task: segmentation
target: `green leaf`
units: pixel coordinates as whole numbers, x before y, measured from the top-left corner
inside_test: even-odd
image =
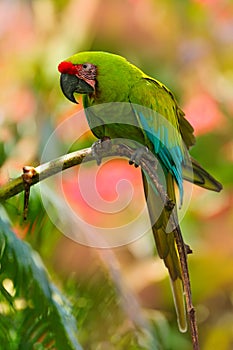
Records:
[[[77,334],[76,321],[71,312],[71,306],[67,300],[54,284],[49,281],[47,272],[38,254],[26,243],[17,238],[6,223],[0,219],[0,316],[0,341],[3,347],[9,349],[53,349],[82,350],[77,340]]]

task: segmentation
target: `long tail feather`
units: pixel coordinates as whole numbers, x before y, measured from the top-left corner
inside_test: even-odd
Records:
[[[218,192],[222,190],[222,185],[201,166],[195,159],[191,158],[192,166],[188,165],[184,165],[182,169],[183,174],[182,174],[184,179],[197,185],[204,188],[214,191]]]
[[[144,174],[143,176],[143,180],[147,203],[152,225],[152,229],[158,252],[160,258],[164,260],[165,265],[168,269],[170,278],[173,296],[177,317],[178,325],[181,332],[185,332],[187,330],[186,309],[184,297],[183,285],[181,272],[181,268],[173,231],[168,232],[168,225],[170,213],[167,209],[163,208],[161,214],[158,212],[162,204],[161,200],[156,192],[154,191],[149,179],[148,180]],[[168,195],[175,203],[175,197],[173,180],[171,174],[168,174],[167,179],[167,189]],[[159,216],[159,219],[155,219]]]

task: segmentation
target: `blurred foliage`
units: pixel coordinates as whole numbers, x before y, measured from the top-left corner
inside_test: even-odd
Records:
[[[31,249],[29,245],[16,238],[14,233],[9,229],[8,225],[1,220],[1,230],[0,234],[1,248],[1,277],[0,292],[1,326],[0,339],[2,348],[13,349],[50,349],[54,348],[59,349],[81,349],[77,341],[76,336],[77,332],[75,319],[72,315],[70,306],[68,302],[52,283],[48,279],[46,271],[41,262],[37,253]]]
[[[94,141],[81,111],[82,105],[72,106],[62,95],[59,85],[58,63],[75,52],[83,50],[104,50],[121,54],[152,76],[162,81],[175,93],[180,104],[196,131],[197,143],[190,153],[225,186],[220,195],[193,187],[192,200],[181,224],[185,239],[195,252],[189,259],[194,302],[197,308],[201,346],[203,350],[215,349],[230,350],[233,345],[232,317],[233,287],[232,277],[233,217],[232,213],[233,145],[233,105],[232,101],[233,89],[233,5],[231,0],[187,0],[183,1],[131,0],[30,0],[1,0],[0,5],[1,90],[0,95],[0,183],[19,175],[24,164],[36,165],[40,163],[41,157],[51,133],[62,124],[61,130],[57,132],[58,145],[55,154],[89,146]],[[1,222],[1,253],[1,259],[12,259],[9,264],[1,260],[1,302],[7,303],[7,310],[0,309],[0,322],[7,335],[9,349],[17,348],[20,340],[28,340],[24,332],[36,324],[35,337],[48,329],[53,337],[62,347],[62,331],[69,337],[74,326],[67,323],[60,334],[59,324],[55,328],[53,318],[58,309],[65,314],[72,304],[72,314],[77,324],[79,342],[84,349],[191,349],[189,334],[178,333],[166,271],[159,260],[154,256],[151,235],[146,235],[136,242],[107,253],[97,249],[85,247],[63,236],[49,216],[40,197],[39,185],[31,190],[29,216],[26,224],[22,219],[23,195],[18,196],[6,202],[1,210],[1,218],[9,222],[17,236],[27,241],[41,256],[50,276],[38,271],[33,259],[34,253],[28,245],[16,238],[5,223]],[[83,217],[90,217],[90,212],[77,201],[76,187],[65,179],[63,188],[72,209],[81,211]],[[34,308],[15,309],[13,297],[4,290],[4,279],[11,280],[20,298],[34,303]],[[47,191],[46,202],[57,218],[67,214],[59,212],[59,193],[55,184]],[[43,287],[60,294],[54,284],[64,293],[64,305],[54,304],[52,298],[42,291]],[[108,193],[108,177],[100,193],[106,198],[114,200],[118,191]],[[49,318],[42,324],[37,321],[42,315],[42,307],[49,309]],[[65,123],[73,114],[78,114],[77,127]],[[140,187],[138,173],[134,170],[136,186]],[[132,172],[126,168],[131,180]],[[31,348],[40,348],[36,343]],[[116,169],[123,164],[116,163]]]

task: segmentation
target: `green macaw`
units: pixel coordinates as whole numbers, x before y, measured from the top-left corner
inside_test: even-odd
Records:
[[[217,191],[222,190],[222,185],[217,181],[194,160],[188,156],[188,149],[196,142],[193,133],[193,128],[185,118],[183,112],[179,107],[171,91],[163,84],[145,74],[138,68],[121,56],[105,52],[96,52],[82,52],[74,55],[59,64],[58,69],[61,74],[61,88],[64,94],[70,101],[77,103],[74,93],[83,94],[83,102],[88,123],[94,135],[99,139],[107,137],[133,140],[146,147],[155,155],[165,174],[165,187],[169,198],[176,204],[174,184],[178,186],[180,194],[180,203],[182,203],[183,191],[183,179],[187,180],[207,189]],[[169,226],[170,211],[165,206],[159,212],[158,205],[158,193],[147,176],[143,173],[143,179],[148,208],[152,224],[152,229],[159,256],[163,259],[169,272],[179,328],[183,333],[187,329],[186,312],[180,260],[174,236],[174,227]],[[93,106],[97,108],[87,108]]]

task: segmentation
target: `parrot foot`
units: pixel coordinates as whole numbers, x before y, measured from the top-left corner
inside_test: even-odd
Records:
[[[101,139],[100,139],[93,144],[91,148],[92,150],[92,154],[95,159],[97,163],[97,165],[100,165],[102,160],[102,154],[105,150],[105,152],[109,149],[111,145],[111,141],[110,137],[106,136]]]
[[[149,153],[149,151],[147,147],[139,147],[141,148],[137,148],[130,158],[129,163],[130,165],[134,165],[135,168],[139,167],[141,162],[141,158],[145,156],[147,157]]]

